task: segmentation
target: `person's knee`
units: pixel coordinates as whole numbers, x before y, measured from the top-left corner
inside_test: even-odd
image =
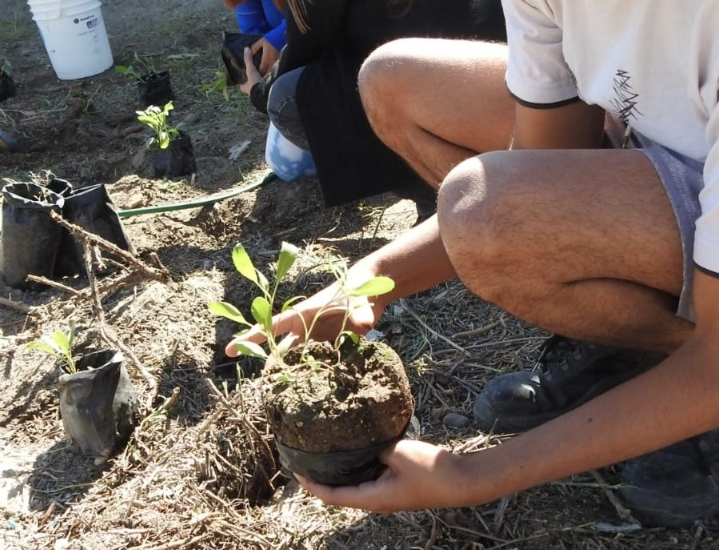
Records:
[[[361,99],[368,117],[372,123],[382,117],[382,113],[392,111],[403,105],[399,98],[406,88],[402,85],[404,72],[410,70],[408,64],[413,53],[412,44],[418,39],[404,38],[392,41],[380,46],[371,53],[362,64],[358,76],[358,85]]]
[[[511,274],[521,262],[522,248],[517,246],[518,235],[522,235],[523,207],[521,197],[511,191],[513,176],[509,176],[508,167],[512,157],[506,152],[493,152],[474,157],[461,163],[450,172],[440,187],[438,197],[438,217],[443,244],[460,279],[472,281],[471,288],[487,300],[499,303],[503,301],[507,283],[512,279]]]

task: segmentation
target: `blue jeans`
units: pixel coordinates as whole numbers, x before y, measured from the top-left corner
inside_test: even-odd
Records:
[[[284,137],[299,148],[309,151],[310,149],[305,129],[300,116],[296,100],[297,83],[305,67],[300,67],[284,74],[277,78],[271,87],[268,100],[268,114],[273,124]]]

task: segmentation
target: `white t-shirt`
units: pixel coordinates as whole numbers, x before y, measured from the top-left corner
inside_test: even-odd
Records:
[[[696,225],[694,260],[701,267],[719,274],[719,0],[503,0],[508,32],[509,60],[506,82],[511,93],[523,102],[540,105],[557,103],[578,97],[588,104],[595,104],[614,114],[642,135],[680,154],[704,163],[704,188],[700,195],[702,214]]]

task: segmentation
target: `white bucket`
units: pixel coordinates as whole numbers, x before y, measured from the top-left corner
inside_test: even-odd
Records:
[[[97,0],[27,0],[34,20],[38,27],[53,68],[58,78],[62,80],[69,80],[83,78],[98,74],[110,68],[114,63],[101,10],[101,2]]]

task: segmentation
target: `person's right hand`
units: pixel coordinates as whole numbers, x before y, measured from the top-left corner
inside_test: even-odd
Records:
[[[372,328],[381,315],[388,301],[387,295],[376,297],[355,297],[348,299],[341,295],[339,285],[335,283],[296,304],[290,309],[273,317],[273,332],[278,341],[283,334],[293,338],[293,344],[301,343],[310,337],[315,340],[333,341],[342,330],[350,330],[358,334],[364,335]],[[239,342],[263,343],[267,338],[262,327],[256,325],[241,336],[236,337],[227,344],[225,351],[228,356],[235,358],[238,354],[233,345]],[[376,276],[358,264],[348,272],[347,285],[357,286]],[[311,334],[305,334],[305,326],[311,329]],[[343,322],[346,317],[347,321],[343,328]]]

